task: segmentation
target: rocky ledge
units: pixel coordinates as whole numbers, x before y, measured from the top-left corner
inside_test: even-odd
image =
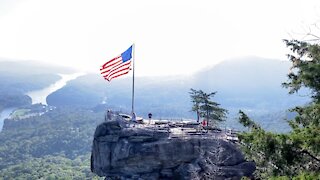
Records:
[[[199,136],[186,136],[179,138],[174,138],[170,137],[170,133],[163,131],[157,131],[151,128],[146,127],[142,128],[128,128],[124,122],[120,121],[109,121],[101,124],[97,127],[94,136],[91,161],[91,170],[98,175],[108,177],[105,179],[137,179],[141,180],[164,179],[240,179],[244,176],[250,177],[255,169],[255,164],[252,162],[245,161],[244,157],[239,149],[231,142],[221,139]]]

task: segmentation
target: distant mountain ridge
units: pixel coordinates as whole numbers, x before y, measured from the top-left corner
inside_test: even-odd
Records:
[[[145,117],[151,111],[155,118],[171,118],[175,119],[188,118],[195,118],[195,114],[191,110],[191,104],[189,94],[190,88],[201,89],[207,92],[218,92],[214,98],[214,100],[220,103],[222,107],[229,110],[229,119],[226,123],[227,126],[236,124],[234,118],[240,109],[257,118],[261,117],[265,120],[270,121],[267,114],[276,114],[283,117],[274,120],[273,124],[277,124],[277,120],[286,116],[286,110],[297,105],[302,105],[308,102],[309,98],[296,95],[288,95],[288,90],[281,87],[281,83],[287,80],[286,76],[289,70],[290,62],[254,57],[247,57],[249,58],[236,59],[224,61],[217,65],[187,76],[149,77],[137,77],[135,80],[135,110],[140,116]],[[131,111],[131,77],[115,79],[110,83],[106,82],[99,74],[88,74],[70,82],[63,88],[51,94],[47,98],[48,105],[61,106],[81,106],[94,107],[99,105],[102,110],[101,105],[114,109],[129,112]],[[26,97],[20,98],[27,90],[40,89],[54,82],[58,79],[57,73],[67,73],[72,72],[72,70],[30,61],[14,62],[10,61],[4,62],[0,60],[0,74],[1,80],[0,95],[3,100],[9,99],[8,92],[19,99],[23,99],[23,103],[30,103],[30,99]],[[301,94],[307,94],[308,90],[304,90]],[[7,107],[11,102],[1,106]],[[285,121],[281,121],[285,125]]]
[[[73,69],[65,67],[55,66],[36,61],[12,61],[14,60],[9,61],[0,57],[0,76],[1,80],[0,82],[3,88],[5,87],[10,89],[15,88],[22,91],[28,91],[42,88],[51,84],[61,78],[57,74],[67,74],[76,72]]]
[[[287,80],[287,74],[291,65],[290,62],[263,58],[251,57],[253,58],[245,59],[230,60],[221,63],[209,70],[200,72],[196,75],[196,79],[193,86],[199,88],[209,91],[211,90],[218,91],[217,99],[223,104],[231,108],[234,107],[242,107],[251,109],[264,108],[266,107],[271,108],[285,108],[292,107],[292,105],[297,104],[304,103],[306,98],[301,98],[295,95],[288,95],[288,89],[283,88],[281,84]],[[212,80],[207,80],[209,76]]]
[[[218,91],[214,99],[221,103],[222,107],[226,108],[233,112],[243,109],[250,111],[274,111],[286,109],[290,107],[308,102],[308,98],[302,97],[295,95],[288,95],[288,90],[282,88],[281,83],[285,81],[290,66],[290,62],[254,57],[225,61],[213,67],[197,73],[188,77],[160,77],[152,78],[140,77],[136,78],[135,91],[136,110],[144,114],[148,111],[152,111],[160,117],[172,116],[175,117],[184,116],[191,117],[190,109],[191,105],[188,92],[190,88],[201,89],[208,92]],[[131,105],[131,78],[117,79],[108,84],[100,75],[91,74],[76,80],[70,83],[62,89],[52,94],[48,98],[48,102],[54,105],[63,105],[82,104],[94,105],[100,103],[106,97],[106,103],[111,106],[117,106],[126,109],[130,109]]]

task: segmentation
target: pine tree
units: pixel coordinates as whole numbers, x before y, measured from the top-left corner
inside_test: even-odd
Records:
[[[206,119],[207,121],[207,126],[209,126],[209,122],[215,124],[215,125],[219,122],[224,121],[226,118],[227,110],[224,109],[218,106],[220,106],[221,105],[213,101],[211,101],[211,99],[216,93],[217,92],[206,93],[201,90],[197,90],[191,89],[190,94],[191,100],[193,104],[192,111],[196,112],[197,114],[197,120],[199,123],[199,118],[201,117]]]
[[[189,93],[191,98],[191,102],[193,103],[192,110],[192,111],[196,112],[197,116],[197,122],[199,122],[200,116],[200,109],[201,99],[200,94],[204,93],[200,90],[198,91],[196,90],[191,88]]]
[[[288,76],[288,82],[283,83],[284,87],[289,88],[289,93],[294,93],[300,90],[302,87],[307,88],[312,92],[311,96],[312,100],[309,105],[296,107],[290,110],[296,112],[297,116],[288,123],[292,129],[290,133],[284,134],[271,133],[266,131],[256,124],[246,115],[241,110],[239,121],[245,126],[250,128],[250,131],[239,134],[239,138],[243,149],[248,158],[254,160],[257,165],[257,176],[263,179],[268,179],[272,177],[276,179],[286,178],[291,179],[320,179],[320,91],[320,46],[317,44],[313,44],[306,42],[294,40],[285,40],[286,45],[293,51],[288,57],[292,63],[291,71]]]

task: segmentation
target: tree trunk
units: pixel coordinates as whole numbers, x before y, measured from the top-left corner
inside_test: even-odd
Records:
[[[197,121],[199,124],[200,116],[199,111],[197,111]]]
[[[207,126],[209,126],[209,110],[207,108],[207,118],[206,116],[207,122]]]

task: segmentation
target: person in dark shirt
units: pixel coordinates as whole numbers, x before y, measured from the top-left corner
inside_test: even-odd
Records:
[[[152,113],[150,113],[148,114],[149,120],[149,125],[151,123]]]
[[[112,111],[108,109],[106,115],[105,121],[110,121],[112,118]]]

